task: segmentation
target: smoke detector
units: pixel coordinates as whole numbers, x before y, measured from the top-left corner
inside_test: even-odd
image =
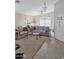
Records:
[[[15,3],[20,3],[22,1],[18,0],[15,0]]]

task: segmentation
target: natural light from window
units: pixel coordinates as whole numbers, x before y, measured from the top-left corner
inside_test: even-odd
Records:
[[[50,17],[46,17],[44,18],[40,18],[40,26],[50,27],[51,25],[51,21]]]

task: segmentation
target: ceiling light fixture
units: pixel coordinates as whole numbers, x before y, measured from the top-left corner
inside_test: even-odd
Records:
[[[45,0],[43,4],[42,11],[41,9],[41,14],[45,13],[47,10],[47,1]]]
[[[43,8],[43,11],[46,12],[47,11],[47,7],[46,0],[45,0]]]

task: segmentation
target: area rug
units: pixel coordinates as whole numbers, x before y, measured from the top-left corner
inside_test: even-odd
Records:
[[[17,43],[15,44],[20,44],[21,48],[20,48],[14,52],[18,53],[24,53],[24,58],[22,59],[32,59],[41,47],[45,41],[47,39],[45,38],[44,38],[36,40],[35,37],[33,37],[29,39],[25,38],[18,40],[14,41]]]

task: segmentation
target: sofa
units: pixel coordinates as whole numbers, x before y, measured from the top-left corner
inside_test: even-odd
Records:
[[[48,28],[50,27],[40,26],[31,26],[31,27],[30,31],[33,32],[39,32],[40,34],[40,36],[49,36],[50,29]]]
[[[27,36],[27,30],[24,30],[24,27],[20,26],[16,28],[15,31],[15,37],[16,41],[18,39],[24,38],[23,37]]]
[[[28,35],[28,32],[33,32],[31,33],[35,32],[39,32],[40,34],[40,36],[49,36],[50,29],[48,28],[50,27],[38,26],[32,26],[28,29],[27,25],[26,27],[19,26],[16,30],[16,35],[15,33],[16,37],[17,38],[21,38],[25,36],[26,35]]]
[[[49,36],[50,29],[49,28],[49,27],[40,26],[36,26],[36,29],[39,33],[40,31],[40,36]]]

